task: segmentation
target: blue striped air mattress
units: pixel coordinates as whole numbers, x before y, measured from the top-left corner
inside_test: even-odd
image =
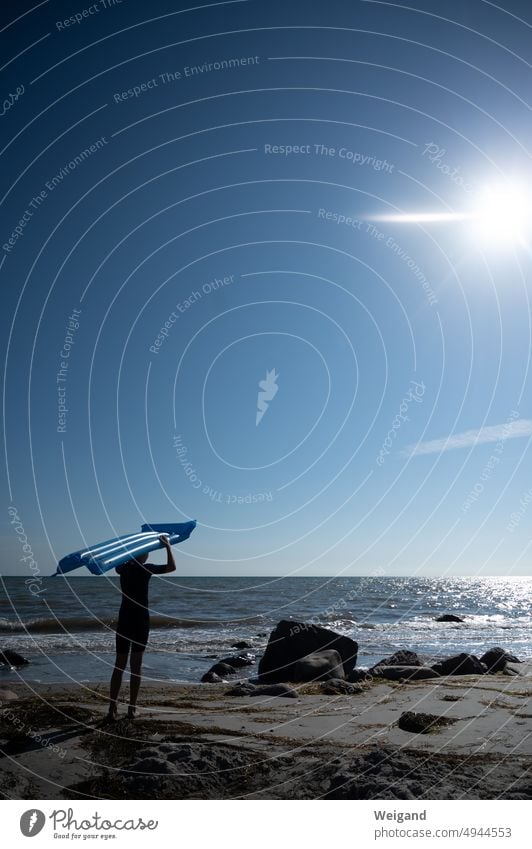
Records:
[[[84,565],[93,574],[100,575],[132,559],[136,556],[160,549],[164,546],[158,538],[162,534],[168,535],[171,546],[187,539],[196,526],[196,520],[183,523],[173,523],[147,524],[142,525],[140,533],[123,535],[82,550],[67,555],[60,560],[55,575],[67,573]]]

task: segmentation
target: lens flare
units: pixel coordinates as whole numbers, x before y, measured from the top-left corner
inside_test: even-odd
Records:
[[[532,231],[531,227],[532,205],[530,192],[525,185],[515,182],[488,185],[478,194],[472,214],[472,221],[474,232],[478,239],[487,246],[501,246],[524,245],[530,242]]]

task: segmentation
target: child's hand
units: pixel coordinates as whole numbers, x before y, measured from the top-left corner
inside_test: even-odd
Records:
[[[166,548],[170,548],[169,539],[168,535],[159,535],[159,540],[163,545]]]

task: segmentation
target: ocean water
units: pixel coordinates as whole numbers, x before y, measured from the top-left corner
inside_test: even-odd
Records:
[[[464,651],[478,654],[497,644],[525,659],[532,657],[532,613],[530,605],[532,578],[447,578],[437,579],[389,577],[302,578],[172,577],[152,577],[150,584],[151,633],[144,664],[145,679],[157,681],[197,682],[214,661],[234,652],[230,645],[237,640],[249,641],[258,659],[273,626],[282,618],[321,624],[355,639],[359,644],[359,666],[368,666],[397,649],[411,649],[430,659]],[[39,595],[32,595],[23,578],[0,577],[0,649],[15,649],[32,661],[28,667],[16,671],[0,665],[0,686],[12,680],[51,683],[108,681],[114,660],[114,624],[121,601],[118,577],[67,577],[43,579]],[[463,624],[436,623],[435,617],[449,612],[465,617]],[[248,667],[241,673],[254,675],[254,667]]]

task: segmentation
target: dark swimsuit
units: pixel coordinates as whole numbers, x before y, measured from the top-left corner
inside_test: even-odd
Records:
[[[120,583],[122,594],[122,600],[116,628],[116,654],[126,654],[130,651],[135,652],[142,652],[146,647],[148,639],[150,626],[148,598],[148,585],[152,574],[161,574],[166,567],[150,564],[140,564],[131,562],[115,568],[120,577]]]

